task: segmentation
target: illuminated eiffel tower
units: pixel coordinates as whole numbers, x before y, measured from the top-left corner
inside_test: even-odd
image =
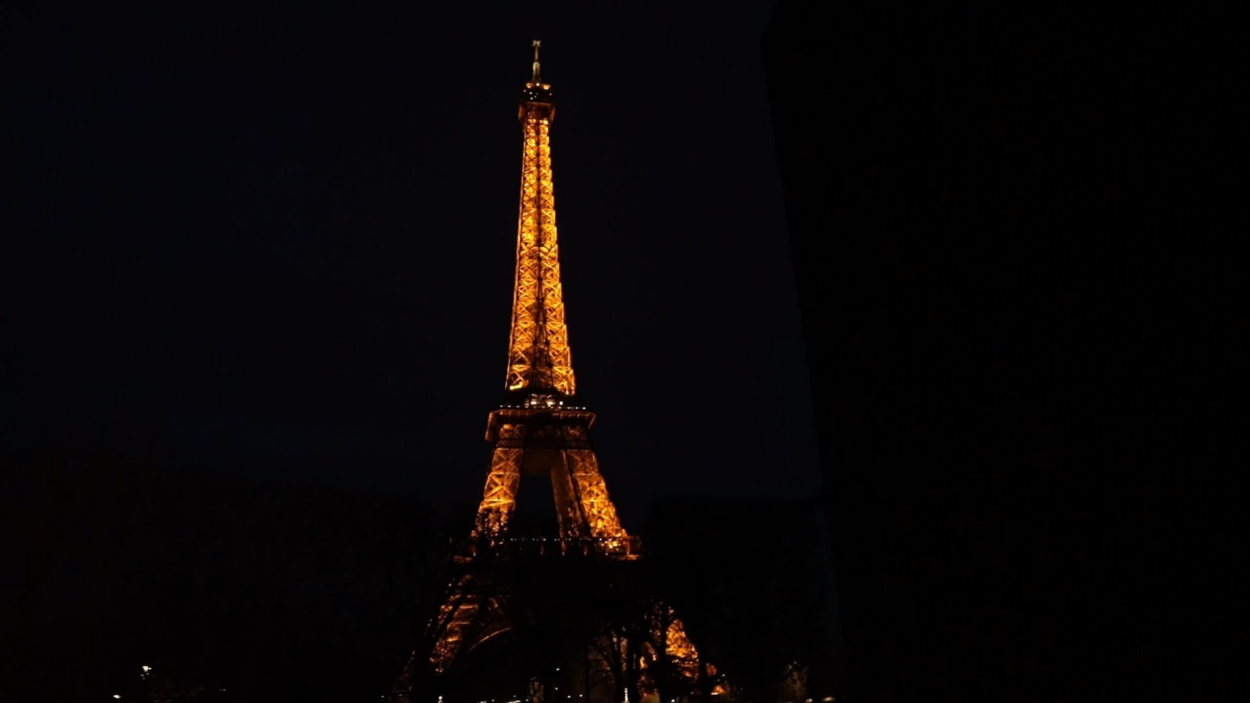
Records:
[[[522,93],[518,115],[523,131],[523,158],[512,320],[503,404],[488,415],[486,438],[495,446],[473,534],[475,545],[505,546],[509,520],[514,513],[522,474],[549,476],[554,496],[559,533],[551,543],[552,548],[626,556],[631,543],[617,516],[591,445],[589,431],[596,415],[577,405],[560,276],[549,129],[556,112],[550,85],[541,81],[539,54],[540,42],[535,41],[531,79]],[[436,646],[432,662],[438,672],[446,669],[460,651],[494,635],[497,628],[509,627],[505,619],[486,612],[495,604],[467,602],[462,599]],[[444,615],[455,605],[444,605]]]
[[[589,436],[596,415],[577,403],[560,276],[549,130],[556,110],[551,87],[540,78],[539,41],[533,41],[532,75],[521,94],[518,115],[523,134],[523,157],[512,318],[504,399],[488,416],[486,438],[494,447],[486,484],[470,539],[460,545],[455,561],[462,567],[449,584],[449,595],[430,625],[434,645],[428,657],[414,651],[389,700],[413,701],[413,677],[426,662],[435,676],[442,675],[486,641],[515,627],[514,592],[499,587],[498,565],[556,559],[576,566],[583,574],[595,564],[635,561],[640,544],[623,529],[609,496]],[[556,512],[557,534],[536,538],[510,536],[509,522],[515,512],[522,475],[550,478]],[[697,666],[697,653],[668,606],[654,602],[663,612],[661,634],[668,652],[680,652],[686,667]],[[579,584],[566,593],[583,594]]]
[[[487,438],[495,447],[484,495],[477,515],[475,535],[494,539],[504,535],[515,506],[520,475],[549,475],[555,499],[561,540],[594,540],[595,550],[618,553],[628,542],[609,497],[588,437],[595,416],[575,403],[575,381],[565,317],[558,250],[549,130],[556,111],[550,87],[540,79],[539,42],[535,40],[532,76],[522,94],[518,116],[523,128],[523,162],[511,334],[503,405],[488,416]]]

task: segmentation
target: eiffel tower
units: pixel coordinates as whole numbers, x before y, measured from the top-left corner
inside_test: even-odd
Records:
[[[532,76],[522,94],[518,115],[523,128],[523,163],[512,321],[504,401],[500,408],[490,413],[486,437],[495,447],[484,495],[477,516],[475,535],[494,538],[504,535],[516,504],[518,483],[522,474],[550,476],[554,496],[561,540],[592,540],[598,551],[618,552],[627,546],[627,538],[610,500],[588,434],[596,416],[575,403],[575,386],[561,286],[549,132],[555,111],[550,85],[541,81],[539,54],[541,42],[535,40]]]
[[[390,701],[413,701],[413,679],[419,667],[427,664],[436,676],[442,675],[483,643],[515,626],[514,600],[507,588],[499,589],[499,565],[557,559],[585,574],[604,564],[634,562],[640,555],[640,541],[626,533],[611,502],[589,435],[596,414],[578,404],[561,285],[549,131],[556,111],[551,86],[541,80],[540,41],[535,40],[531,78],[521,93],[518,115],[524,137],[513,307],[503,403],[488,415],[486,438],[494,447],[483,495],[469,539],[459,544],[454,560],[463,567],[448,585],[449,595],[430,625],[434,644],[428,659],[414,651],[390,696]],[[554,498],[557,534],[534,538],[509,535],[522,476],[549,477]],[[660,636],[670,653],[678,653],[687,669],[697,665],[697,653],[669,606],[653,601],[649,607],[662,609]],[[585,600],[586,587],[564,588],[565,600]],[[589,581],[605,585],[602,569]]]

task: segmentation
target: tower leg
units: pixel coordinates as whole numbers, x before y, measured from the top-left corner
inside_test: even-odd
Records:
[[[585,516],[591,537],[620,541],[618,547],[622,550],[626,548],[626,534],[621,525],[614,506],[609,498],[605,481],[600,471],[595,453],[592,449],[570,449],[565,452],[572,477],[575,483],[581,506],[581,511]],[[589,444],[588,428],[578,426],[565,427],[566,439],[570,444]]]
[[[550,474],[558,521],[560,538],[567,540],[585,537],[585,519],[572,473],[572,464],[567,451],[560,451],[559,460],[551,469]]]
[[[515,510],[517,491],[519,486],[521,465],[524,453],[524,449],[502,447],[497,445],[493,453],[490,471],[487,478],[484,495],[477,514],[474,537],[496,538],[502,535],[506,529],[509,519]],[[518,444],[524,434],[524,426],[506,425],[500,431],[500,440],[516,440]]]

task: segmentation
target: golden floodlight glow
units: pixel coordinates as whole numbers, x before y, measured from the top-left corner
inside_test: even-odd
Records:
[[[678,617],[672,607],[664,604],[657,604],[656,609],[666,611],[661,614],[657,612],[655,619],[658,627],[660,623],[668,623],[664,636],[668,654],[672,659],[678,671],[690,679],[698,676],[699,660],[699,653],[685,632],[684,625]],[[704,664],[709,675],[715,675],[717,669],[709,664]],[[662,635],[658,630],[652,634],[657,640]]]

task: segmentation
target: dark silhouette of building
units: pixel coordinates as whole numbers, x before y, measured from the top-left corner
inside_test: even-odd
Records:
[[[1231,23],[1079,8],[949,9],[927,3],[832,5],[782,0],[762,42],[810,362],[851,692],[860,700],[954,699],[1031,700],[1223,699],[1246,684],[1247,607],[1244,552],[1232,538],[1242,526],[1228,467],[1244,465],[1245,394],[1232,360],[1244,356],[1245,317],[1235,309],[1243,264],[1236,241],[1246,229],[1243,117],[1234,86],[1246,84]]]

